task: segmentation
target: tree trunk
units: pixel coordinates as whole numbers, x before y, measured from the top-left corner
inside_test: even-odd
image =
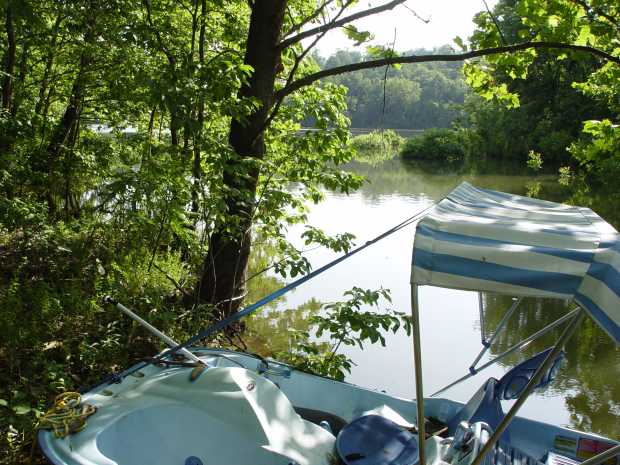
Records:
[[[48,90],[48,84],[53,65],[56,52],[56,47],[58,32],[62,19],[60,12],[56,18],[52,31],[52,35],[47,56],[46,56],[44,72],[39,89],[38,98],[35,107],[35,113],[40,116],[44,107],[45,96]]]
[[[16,39],[15,34],[13,13],[11,3],[7,2],[5,13],[5,23],[7,39],[7,43],[4,58],[4,65],[2,70],[4,74],[2,81],[1,102],[1,112],[8,114],[11,112],[13,90],[14,72],[16,57]],[[0,156],[11,151],[14,139],[14,135],[6,132],[0,135]]]
[[[4,77],[2,85],[2,109],[6,111],[10,111],[12,99],[12,87],[14,70],[16,58],[16,42],[12,7],[9,1],[6,7],[5,22],[7,38],[7,48],[5,54],[4,73]]]
[[[199,98],[197,120],[197,130],[194,136],[192,176],[193,178],[191,211],[198,214],[199,208],[199,200],[200,178],[202,177],[201,160],[201,151],[202,137],[205,115],[205,103],[204,94],[200,94]],[[204,67],[205,57],[206,21],[206,0],[201,0],[200,32],[199,33],[199,64]],[[196,218],[193,223],[196,223]]]
[[[13,99],[10,111],[13,118],[16,116],[24,95],[24,83],[28,67],[29,49],[30,43],[26,40],[24,40],[22,48],[18,74],[13,88],[17,90],[13,92]]]
[[[85,48],[85,50],[81,53],[78,73],[73,83],[69,102],[60,121],[53,131],[47,150],[47,165],[46,198],[48,206],[48,211],[50,215],[55,215],[57,208],[54,190],[54,186],[56,186],[55,174],[59,158],[69,138],[79,121],[83,105],[83,101],[85,96],[86,80],[85,76],[88,68],[91,64],[93,59],[89,48]],[[91,44],[94,39],[94,21],[87,25],[87,30],[85,34],[85,40],[86,44]]]
[[[249,257],[251,242],[251,228],[254,212],[259,172],[257,167],[251,168],[249,173],[238,172],[240,158],[263,159],[265,152],[264,131],[269,112],[274,102],[274,85],[280,58],[280,51],[278,47],[287,0],[264,0],[255,4],[251,15],[244,62],[252,67],[254,71],[247,84],[242,87],[239,93],[242,98],[255,97],[261,104],[260,108],[250,115],[245,123],[232,120],[229,135],[229,142],[237,156],[228,162],[223,174],[223,181],[227,191],[225,202],[228,209],[228,217],[236,219],[236,235],[215,229],[210,239],[209,250],[204,262],[202,275],[197,289],[200,300],[216,305],[222,315],[227,315],[237,310],[244,292],[244,279]]]

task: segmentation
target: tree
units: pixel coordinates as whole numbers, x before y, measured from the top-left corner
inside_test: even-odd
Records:
[[[243,285],[251,244],[251,229],[257,202],[257,188],[266,151],[266,133],[289,97],[321,79],[345,73],[389,65],[442,61],[462,61],[488,56],[494,57],[495,63],[526,70],[537,50],[554,50],[563,53],[577,51],[586,52],[617,67],[620,63],[617,50],[610,41],[589,40],[597,36],[591,33],[584,39],[580,36],[585,30],[580,18],[586,14],[584,7],[569,0],[540,1],[532,0],[525,2],[523,12],[528,18],[531,34],[517,43],[502,44],[500,35],[495,29],[488,27],[474,39],[477,48],[462,53],[400,56],[387,49],[379,51],[382,57],[367,61],[346,64],[313,72],[304,71],[304,58],[328,30],[344,27],[350,37],[359,42],[367,41],[369,34],[358,30],[350,24],[356,20],[398,7],[405,0],[394,0],[383,5],[344,16],[354,2],[345,2],[335,6],[329,1],[318,4],[281,0],[270,0],[266,2],[248,4],[251,10],[244,57],[244,63],[252,68],[251,78],[239,89],[239,97],[253,99],[257,106],[242,121],[233,118],[230,126],[229,141],[234,153],[226,163],[222,171],[227,220],[232,220],[236,226],[234,234],[229,225],[219,225],[211,236],[208,253],[204,261],[202,275],[197,286],[202,299],[216,305],[225,303],[224,313],[235,311],[243,294]],[[541,24],[559,24],[560,20],[570,20],[569,26],[560,28],[548,26],[540,33],[535,32]],[[547,13],[545,3],[552,3],[555,7]],[[311,44],[303,48],[301,42],[306,38]],[[321,24],[321,18],[333,18]],[[486,23],[493,24],[489,17]]]
[[[328,81],[347,87],[347,114],[350,118],[352,127],[359,128],[377,128],[422,129],[438,127],[449,127],[457,114],[458,106],[462,105],[466,88],[461,72],[459,63],[422,63],[415,67],[407,66],[396,69],[375,68],[331,77]],[[352,51],[340,50],[323,61],[322,69],[373,59],[373,55]],[[421,50],[404,53],[409,54],[449,53],[453,51],[448,47],[432,51]],[[386,85],[378,85],[384,81]]]

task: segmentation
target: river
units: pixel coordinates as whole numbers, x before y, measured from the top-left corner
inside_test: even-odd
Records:
[[[309,223],[333,234],[347,232],[355,234],[357,245],[361,244],[443,197],[463,180],[477,186],[557,201],[590,202],[600,214],[618,227],[618,219],[607,217],[616,210],[603,195],[573,191],[560,185],[553,174],[535,175],[518,166],[508,165],[478,164],[458,168],[417,165],[394,159],[375,165],[353,163],[347,169],[366,176],[369,181],[358,191],[349,195],[327,192],[325,201],[310,208]],[[246,338],[250,349],[267,356],[289,348],[291,329],[308,330],[307,316],[321,311],[321,304],[342,300],[342,293],[354,286],[371,289],[390,288],[392,299],[391,308],[410,313],[409,275],[414,229],[412,225],[379,242],[286,295],[249,320]],[[602,434],[612,438],[620,438],[620,351],[605,333],[588,319],[566,347],[566,364],[550,387],[531,396],[520,411],[522,416]],[[481,328],[477,293],[422,287],[420,291],[423,372],[425,396],[468,372],[468,367],[481,349]],[[386,347],[367,345],[363,349],[346,347],[343,351],[356,363],[346,381],[406,398],[414,398],[412,339],[402,332],[388,334]],[[556,319],[571,308],[566,302],[525,298],[518,316],[514,315],[496,343],[482,360],[483,362]],[[560,333],[554,331],[529,345],[522,353],[513,355],[442,394],[446,397],[466,402],[489,376],[500,377],[518,362],[553,344]],[[509,297],[484,294],[484,333],[495,327],[511,303]],[[286,283],[274,274],[268,274],[252,282],[250,302]],[[319,249],[305,255],[315,268],[334,258],[335,254]],[[290,228],[289,239],[301,247],[299,237],[303,226]],[[257,254],[269,255],[269,251],[259,250]],[[504,402],[504,411],[509,408],[511,402]]]

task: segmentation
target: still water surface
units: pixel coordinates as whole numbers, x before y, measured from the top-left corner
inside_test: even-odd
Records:
[[[458,169],[416,166],[395,159],[375,166],[354,163],[350,169],[367,177],[369,182],[356,193],[349,195],[328,192],[325,201],[311,208],[308,222],[332,234],[350,232],[356,235],[356,243],[360,245],[443,197],[461,182],[466,180],[477,186],[557,201],[568,201],[573,194],[559,185],[553,175],[519,174],[520,167],[471,167]],[[390,289],[393,301],[390,308],[409,313],[410,309],[409,284],[410,263],[415,225],[411,225],[331,269],[283,297],[247,322],[249,348],[265,355],[288,349],[290,329],[308,329],[307,316],[320,311],[321,304],[343,300],[342,293],[354,286],[372,289],[382,287]],[[620,352],[611,339],[588,319],[566,347],[567,363],[553,384],[545,391],[531,396],[521,410],[523,416],[598,433],[613,438],[620,438]],[[420,291],[423,373],[425,396],[467,373],[469,366],[481,349],[481,328],[477,293],[422,287]],[[387,335],[387,346],[373,345],[343,349],[356,363],[346,381],[406,398],[414,398],[412,341],[404,332]],[[526,299],[481,363],[560,317],[572,308],[568,303],[548,300]],[[517,353],[442,394],[446,397],[466,402],[489,376],[500,377],[517,363],[553,344],[560,331],[553,331],[543,338],[532,343],[521,354]],[[482,296],[484,304],[484,330],[487,338],[512,302],[509,297],[487,294]],[[281,278],[271,275],[254,281],[251,301],[285,284]],[[335,258],[335,254],[319,249],[306,254],[315,268]],[[299,236],[303,229],[301,225],[289,231],[290,240],[302,247]],[[264,249],[257,254],[269,254]]]

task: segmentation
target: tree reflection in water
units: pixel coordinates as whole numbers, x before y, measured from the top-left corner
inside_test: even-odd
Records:
[[[578,429],[596,432],[612,438],[620,436],[620,350],[613,340],[589,317],[582,324],[565,348],[567,362],[558,374],[556,379],[548,389],[563,396],[570,415],[572,426]],[[525,298],[499,335],[490,351],[494,355],[498,355],[521,340],[566,314],[575,305],[564,301],[545,299]],[[494,330],[512,303],[512,297],[487,293],[483,295],[484,309],[484,326],[487,339]],[[517,352],[503,359],[500,363],[510,368],[528,357],[554,344],[562,330],[561,326],[551,331],[539,339],[534,341],[521,353]]]

